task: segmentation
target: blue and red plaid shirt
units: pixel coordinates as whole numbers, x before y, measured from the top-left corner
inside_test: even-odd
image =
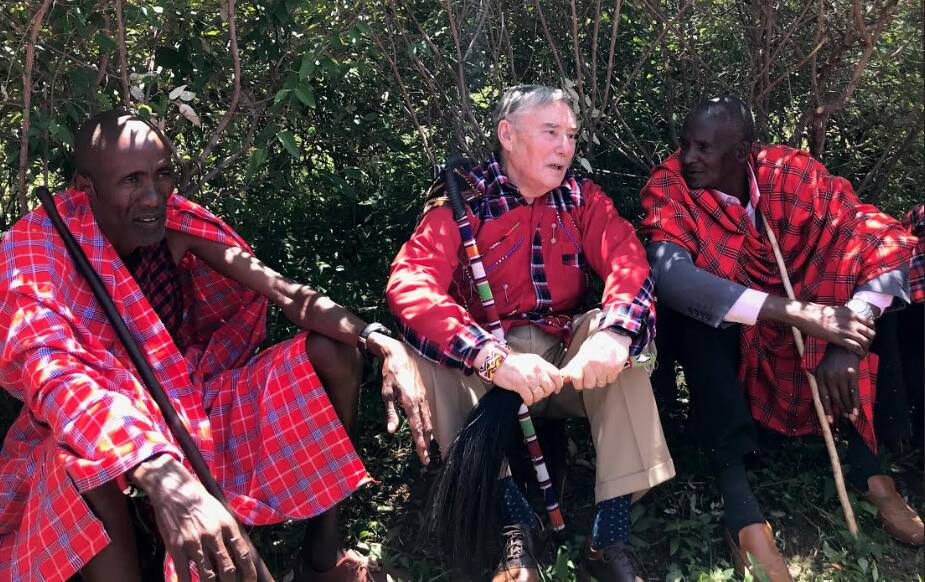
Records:
[[[631,355],[638,354],[654,337],[653,283],[643,247],[629,222],[619,216],[609,197],[591,180],[578,178],[569,170],[561,186],[529,203],[505,175],[498,159],[493,154],[486,162],[471,169],[466,177],[472,188],[467,193],[469,217],[504,328],[532,323],[566,340],[571,320],[581,307],[588,288],[589,269],[605,280],[599,326],[632,337]],[[467,268],[459,232],[438,180],[430,189],[428,205],[414,233],[393,262],[386,296],[407,342],[430,361],[470,371],[482,346],[495,338],[486,329],[487,319]]]

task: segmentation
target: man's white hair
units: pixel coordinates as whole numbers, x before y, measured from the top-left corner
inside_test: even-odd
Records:
[[[517,114],[539,106],[558,101],[567,104],[571,110],[573,105],[572,100],[564,90],[540,85],[518,85],[505,91],[494,111],[494,122],[495,128],[501,120],[510,119]]]

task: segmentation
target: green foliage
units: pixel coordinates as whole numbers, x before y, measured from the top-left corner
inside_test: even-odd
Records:
[[[491,108],[503,89],[517,83],[548,83],[575,94],[583,128],[576,165],[601,183],[629,219],[640,218],[638,192],[652,166],[676,147],[678,129],[688,108],[705,96],[731,91],[751,100],[764,139],[821,149],[819,135],[811,132],[816,105],[842,95],[864,50],[848,0],[819,3],[827,12],[816,19],[817,4],[785,0],[773,3],[706,0],[621,3],[576,1],[573,39],[570,2],[435,2],[431,0],[383,0],[359,3],[297,0],[238,1],[234,12],[241,71],[237,110],[211,150],[208,144],[235,95],[227,2],[141,0],[124,5],[129,105],[163,126],[173,141],[184,192],[214,209],[248,239],[264,262],[294,278],[309,283],[369,319],[388,319],[381,297],[390,261],[413,227],[435,164],[457,149],[479,158],[491,148]],[[21,216],[17,187],[21,139],[28,138],[26,185],[64,184],[73,172],[72,151],[75,128],[92,113],[123,103],[118,28],[111,2],[66,0],[53,3],[38,32],[31,86],[30,129],[23,135],[23,78],[30,25],[40,1],[13,0],[1,18],[0,83],[0,227],[6,229]],[[861,196],[898,215],[921,198],[925,152],[922,136],[922,28],[920,4],[901,0],[883,30],[850,98],[821,123],[823,160],[833,172],[852,178]],[[860,511],[864,534],[857,546],[846,539],[820,463],[782,457],[765,469],[766,493],[780,511],[786,540],[794,536],[808,569],[800,580],[900,579],[911,572],[890,554],[921,563],[922,554],[898,550],[882,536],[868,511]],[[428,482],[412,453],[406,428],[395,438],[385,436],[374,387],[369,387],[359,448],[382,485],[365,488],[347,503],[349,541],[412,571],[419,580],[454,579],[442,570],[436,550],[416,538]],[[716,491],[689,476],[704,474],[692,449],[674,449],[681,477],[651,493],[634,511],[634,545],[652,566],[651,577],[668,580],[728,580],[733,578],[717,530]],[[298,544],[301,529],[288,525],[257,532],[257,539],[280,573]],[[572,579],[585,540],[575,532],[557,548],[545,573],[549,579]],[[586,524],[590,510],[586,494],[594,481],[586,454],[572,460],[582,498],[573,500],[574,520]],[[293,330],[276,311],[270,318],[270,341],[287,337]],[[20,406],[0,399],[0,428],[6,429]],[[871,31],[886,5],[870,2],[864,15]],[[818,23],[824,23],[824,44],[816,49]],[[807,59],[816,50],[818,64],[815,76]]]

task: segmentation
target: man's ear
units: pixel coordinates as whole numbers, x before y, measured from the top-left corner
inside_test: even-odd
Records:
[[[508,150],[512,149],[513,134],[514,128],[510,121],[506,119],[503,119],[499,121],[497,128],[497,139],[503,150]]]
[[[86,174],[78,172],[74,176],[72,181],[75,189],[84,192],[93,201],[96,197],[96,193],[91,178]]]

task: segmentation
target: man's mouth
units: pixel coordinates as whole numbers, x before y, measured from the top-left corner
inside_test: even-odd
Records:
[[[155,224],[164,220],[164,215],[160,214],[155,215],[136,217],[134,220],[143,224],[150,225]]]
[[[557,171],[562,171],[566,168],[564,164],[552,163],[553,164],[549,164],[549,167]]]

